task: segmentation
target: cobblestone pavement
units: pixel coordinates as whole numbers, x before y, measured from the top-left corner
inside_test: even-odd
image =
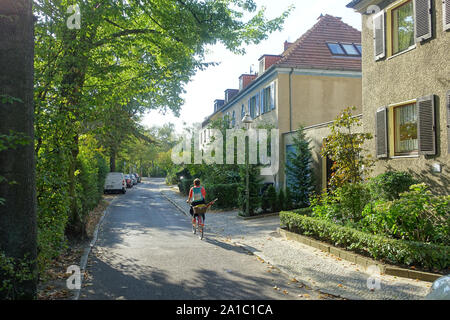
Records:
[[[277,233],[277,229],[280,225],[279,217],[276,216],[245,220],[237,216],[237,211],[221,212],[212,210],[207,213],[206,220],[206,234],[215,233],[224,237],[227,241],[240,245],[265,261],[271,264],[307,286],[322,292],[349,299],[416,300],[423,299],[431,287],[431,283],[427,282],[384,275],[372,275],[365,272],[362,267],[316,249],[294,241],[285,239]],[[179,193],[176,187],[167,186],[161,179],[160,191],[188,216],[189,205],[185,202],[186,198]],[[370,290],[367,283],[374,285],[376,289]]]

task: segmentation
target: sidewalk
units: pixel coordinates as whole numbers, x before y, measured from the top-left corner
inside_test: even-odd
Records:
[[[274,216],[248,220],[237,217],[237,211],[225,212],[208,211],[206,218],[206,238],[208,233],[214,233],[224,237],[226,241],[243,247],[262,259],[306,285],[322,292],[350,299],[378,299],[389,300],[393,299],[410,300],[423,299],[431,287],[431,283],[427,282],[384,275],[376,277],[380,282],[381,289],[372,291],[367,286],[368,279],[372,276],[365,272],[357,265],[298,242],[282,238],[277,232],[279,225],[279,216]],[[180,195],[176,188],[170,187],[162,184],[160,191],[189,217],[189,205],[185,202],[186,198]]]

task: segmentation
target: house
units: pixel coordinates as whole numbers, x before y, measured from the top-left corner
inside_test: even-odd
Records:
[[[406,0],[384,1],[354,0],[346,6],[362,13],[362,42],[364,49],[362,61],[363,79],[362,85],[363,131],[371,133],[376,137],[369,147],[377,158],[373,176],[390,169],[409,171],[425,182],[431,184],[435,193],[449,194],[450,188],[450,10],[450,0]]]
[[[239,91],[220,108],[220,116],[230,119],[230,127],[242,127],[242,119],[247,112],[253,118],[253,128],[266,124],[279,129],[280,161],[278,174],[264,177],[266,182],[272,182],[278,187],[285,187],[285,170],[286,152],[292,150],[292,135],[300,125],[306,126],[309,134],[313,139],[315,163],[315,167],[318,172],[318,189],[322,188],[322,160],[319,154],[324,139],[328,135],[326,124],[333,119],[346,107],[355,106],[360,114],[362,105],[361,40],[361,32],[345,23],[340,18],[329,15],[321,15],[316,24],[296,41],[292,43],[285,42],[283,51],[280,55],[264,54],[259,58],[259,70],[257,74],[242,74],[239,78]],[[218,112],[214,112],[203,124],[203,134],[207,136],[207,130],[210,120],[217,116]]]

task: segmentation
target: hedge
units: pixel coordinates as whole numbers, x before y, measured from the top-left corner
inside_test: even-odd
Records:
[[[239,207],[239,183],[221,184],[210,184],[206,183],[208,184],[204,184],[208,201],[211,201],[217,198],[219,200],[215,203],[214,208],[219,209],[231,209]]]
[[[285,211],[280,213],[280,221],[282,225],[286,225],[290,231],[306,235],[361,254],[367,256],[393,264],[412,266],[419,266],[431,269],[438,269],[442,270],[447,269],[450,265],[450,246],[431,244],[420,242],[407,241],[388,238],[383,236],[370,234],[351,228],[342,226],[320,219],[307,216],[293,212],[287,212]]]

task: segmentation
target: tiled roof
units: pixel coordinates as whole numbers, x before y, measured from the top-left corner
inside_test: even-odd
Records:
[[[361,32],[345,23],[339,18],[327,14],[320,17],[318,22],[295,42],[286,49],[282,54],[283,58],[274,65],[281,66],[311,69],[343,70],[354,71],[361,71],[361,57],[353,57],[333,56],[327,46],[327,42],[361,43]]]
[[[352,0],[351,2],[346,5],[346,7],[350,8],[354,8],[353,7],[363,1],[361,0]]]

